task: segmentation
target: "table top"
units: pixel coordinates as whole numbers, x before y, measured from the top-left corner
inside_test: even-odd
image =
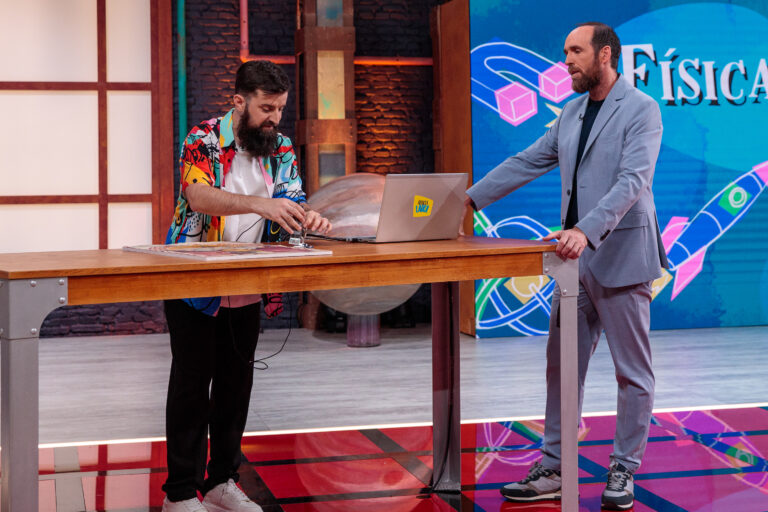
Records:
[[[541,253],[554,251],[555,244],[549,242],[462,236],[455,240],[426,241],[378,244],[313,241],[313,246],[318,249],[331,250],[334,254],[283,258],[269,258],[222,261],[204,261],[180,257],[123,251],[119,249],[0,254],[0,279],[24,279],[50,277],[64,277],[177,272],[207,270],[280,267],[408,260],[418,260],[462,257]]]
[[[58,280],[66,277],[68,305],[107,303],[276,292],[286,292],[438,282],[463,281],[488,278],[541,275],[543,271],[543,254],[554,252],[555,244],[547,242],[477,237],[460,237],[455,240],[373,244],[320,241],[314,244],[317,249],[332,250],[331,255],[223,261],[200,261],[187,258],[113,250],[76,251],[0,254],[0,279],[16,280],[52,278]]]

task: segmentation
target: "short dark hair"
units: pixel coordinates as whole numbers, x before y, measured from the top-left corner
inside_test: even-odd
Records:
[[[613,69],[617,69],[621,48],[620,40],[612,27],[600,22],[585,22],[578,26],[590,26],[594,27],[594,31],[591,43],[596,55],[604,46],[609,46],[611,51],[611,65]]]
[[[243,95],[253,93],[260,90],[268,94],[281,94],[287,92],[290,87],[290,82],[286,73],[277,65],[270,61],[262,60],[244,62],[238,69],[236,73],[235,88],[235,93]]]

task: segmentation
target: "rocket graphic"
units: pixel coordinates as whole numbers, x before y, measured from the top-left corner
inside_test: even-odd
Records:
[[[662,233],[662,240],[670,266],[669,271],[675,274],[671,299],[673,300],[694,278],[702,269],[705,254],[708,248],[737,222],[750,208],[768,184],[768,160],[758,165],[729,184],[711,199],[695,216],[689,223],[687,217],[672,217]],[[654,298],[671,279],[670,273],[666,273],[654,283]]]

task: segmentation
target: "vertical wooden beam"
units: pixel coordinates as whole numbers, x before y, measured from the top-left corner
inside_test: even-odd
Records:
[[[107,89],[106,84],[107,80],[106,19],[106,0],[97,0],[97,63],[98,67],[97,76],[98,112],[98,198],[99,232],[99,249],[106,249],[108,245],[108,164],[107,143],[108,132],[107,123]]]
[[[472,184],[472,144],[470,135],[472,131],[471,114],[470,52],[469,29],[469,0],[453,0],[433,8],[431,15],[431,27],[433,46],[433,70],[434,84],[433,121],[435,161],[435,172],[467,172],[470,177],[468,185]],[[460,282],[460,331],[471,335],[475,335],[474,281]],[[469,214],[465,220],[464,230],[467,235],[473,234],[472,220]]]
[[[319,187],[319,175],[318,171],[319,167],[319,144],[313,143],[309,143],[305,145],[304,160],[303,164],[306,172],[305,190],[308,196],[314,193]],[[314,172],[309,172],[310,170],[314,170]]]
[[[354,36],[354,0],[342,0],[342,26],[318,27],[317,0],[297,0],[296,63],[297,99],[303,107],[298,109],[297,132],[296,142],[302,149],[296,153],[303,155],[304,187],[309,196],[320,187],[319,151],[321,144],[342,144],[344,148],[345,174],[356,173],[356,142]],[[318,51],[343,52],[344,104],[344,130],[340,129],[339,119],[319,119],[319,70]],[[302,326],[309,328],[316,328],[318,301],[307,301],[302,311]]]
[[[152,62],[151,88],[152,120],[152,243],[164,243],[165,232],[172,218],[174,204],[173,189],[173,173],[175,162],[175,149],[173,145],[174,126],[173,113],[172,15],[172,14],[171,0],[151,0],[152,38],[151,52]]]

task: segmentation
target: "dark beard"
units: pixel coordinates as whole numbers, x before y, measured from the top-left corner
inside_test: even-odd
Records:
[[[237,130],[237,135],[243,150],[256,157],[266,157],[272,155],[277,147],[278,137],[277,127],[269,122],[265,122],[261,126],[255,127],[250,126],[250,117],[247,107],[240,120]],[[264,129],[265,126],[272,126],[272,129]]]
[[[600,84],[601,79],[597,57],[590,69],[582,70],[582,75],[580,79],[572,79],[572,89],[577,93],[583,93],[591,90]]]

